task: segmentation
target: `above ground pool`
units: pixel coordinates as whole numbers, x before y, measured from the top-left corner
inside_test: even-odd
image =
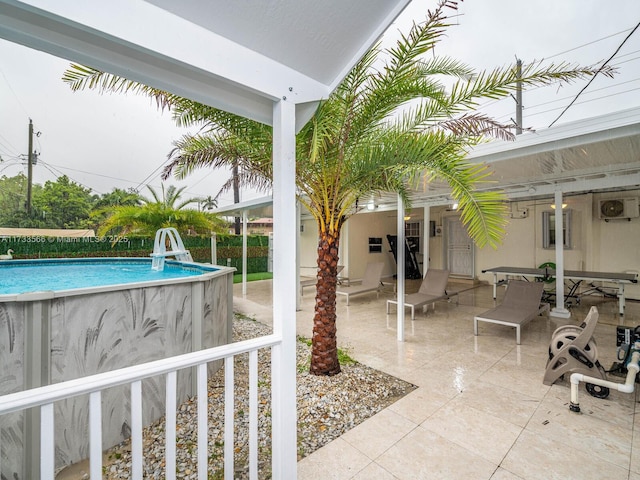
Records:
[[[91,258],[87,259],[13,260],[0,262],[0,301],[3,295],[20,294],[43,291],[61,291],[147,282],[160,282],[171,279],[178,279],[200,275],[220,270],[215,267],[197,264],[184,264],[177,262],[167,262],[164,269],[160,271],[151,269],[151,259],[139,258]]]
[[[152,270],[152,258],[99,258],[92,259],[13,260],[0,262],[0,395],[11,393],[230,343],[231,339],[233,269],[189,262],[165,261],[162,271]],[[39,425],[37,409],[0,416],[0,473],[3,478],[35,478],[39,439],[34,426]],[[85,396],[55,403],[56,466],[60,468],[88,457],[88,400]],[[115,387],[103,393],[103,449],[125,441],[130,431],[130,398],[127,387]],[[165,393],[163,377],[143,381],[143,422],[148,425],[164,414]],[[179,402],[193,393],[192,370],[178,371]],[[211,372],[220,365],[210,365]]]

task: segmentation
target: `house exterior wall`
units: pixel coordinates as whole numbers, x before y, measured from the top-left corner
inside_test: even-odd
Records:
[[[599,201],[609,199],[640,198],[640,190],[620,192],[592,193],[567,196],[563,200],[571,211],[571,247],[564,250],[564,264],[566,269],[609,272],[640,272],[640,217],[629,220],[615,220],[605,221],[599,218]],[[491,274],[483,274],[482,270],[499,266],[536,267],[545,262],[555,262],[555,248],[543,248],[543,212],[553,212],[551,205],[553,198],[515,201],[509,203],[509,220],[502,244],[495,249],[487,246],[482,248],[475,247],[475,275],[478,280],[490,282],[494,279]],[[396,211],[381,212],[357,214],[348,220],[342,232],[340,264],[345,265],[344,275],[354,279],[361,279],[368,261],[385,261],[384,277],[395,274],[396,266],[386,238],[387,234],[396,234]],[[313,220],[307,220],[301,237],[301,265],[316,265],[315,257],[317,242],[317,229]],[[446,264],[446,236],[438,235],[429,238],[429,268],[444,268]],[[443,218],[457,213],[443,206],[430,208],[430,218],[438,226],[443,226]],[[379,237],[383,239],[382,253],[368,253],[368,237]],[[625,291],[627,298],[640,300],[640,285],[627,285]],[[413,208],[412,217],[421,209]],[[420,255],[418,260],[425,261]]]

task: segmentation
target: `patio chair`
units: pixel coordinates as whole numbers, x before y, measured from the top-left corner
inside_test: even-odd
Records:
[[[516,331],[516,342],[519,346],[521,342],[521,327],[526,324],[534,318],[546,312],[548,315],[549,309],[549,303],[541,303],[544,286],[542,282],[531,282],[516,280],[510,280],[508,284],[502,304],[494,308],[474,317],[474,335],[478,336],[478,323],[480,321],[515,327]]]
[[[433,304],[434,311],[436,301],[450,298],[446,291],[446,287],[449,275],[449,270],[429,269],[426,275],[422,281],[418,292],[406,295],[404,301],[404,307],[411,307],[411,319],[415,320],[415,308],[422,307],[424,312],[428,308],[428,304]],[[387,314],[389,314],[391,304],[398,304],[398,300],[387,300]]]
[[[382,271],[384,267],[384,262],[369,262],[367,265],[361,284],[357,285],[342,286],[340,285],[337,287],[336,294],[346,296],[346,304],[348,307],[350,296],[352,296],[376,291],[377,293],[382,285],[381,281]]]

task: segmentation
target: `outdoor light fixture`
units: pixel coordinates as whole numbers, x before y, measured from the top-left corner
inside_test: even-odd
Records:
[[[556,205],[555,204],[551,204],[551,208],[555,210],[556,209]],[[562,205],[562,209],[565,209],[567,206],[567,204],[563,203]]]

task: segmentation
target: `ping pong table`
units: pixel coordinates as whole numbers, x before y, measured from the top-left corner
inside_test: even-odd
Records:
[[[578,289],[582,282],[587,281],[598,281],[614,283],[617,285],[617,295],[619,306],[619,314],[624,316],[625,302],[625,284],[636,284],[638,281],[636,273],[601,272],[564,270],[564,279],[572,282],[569,291],[565,297],[569,298],[574,297],[579,299]],[[493,298],[496,299],[497,289],[498,285],[504,283],[509,276],[516,276],[525,278],[530,277],[543,280],[548,280],[556,276],[556,270],[549,267],[541,268],[534,268],[501,266],[484,270],[481,273],[493,273],[494,278],[493,287]],[[596,290],[602,292],[601,287],[592,287],[589,291]],[[498,275],[505,275],[505,280],[498,280]]]

